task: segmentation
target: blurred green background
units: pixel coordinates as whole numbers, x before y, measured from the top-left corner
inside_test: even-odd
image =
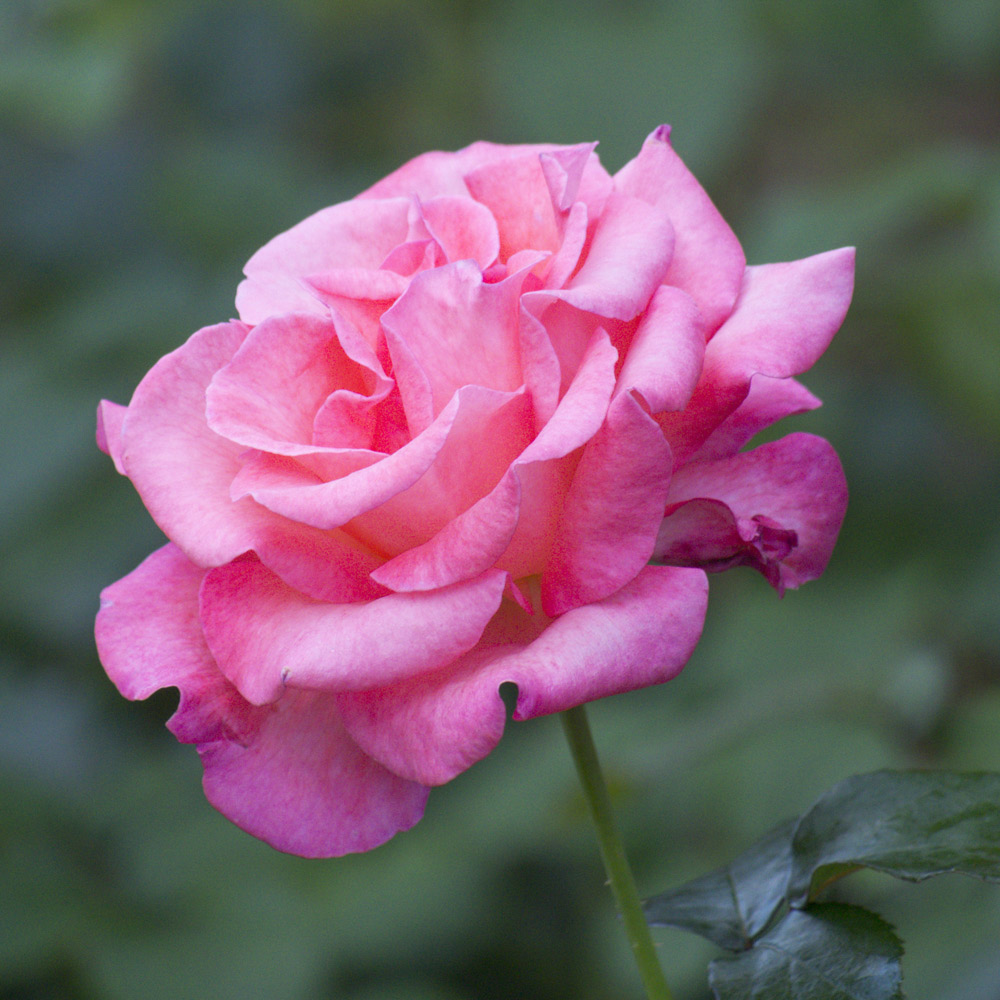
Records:
[[[844,775],[887,765],[1000,769],[1000,51],[1000,11],[993,0],[677,0],[476,3],[471,0],[228,2],[221,0],[4,0],[0,8],[0,628],[0,998],[263,998],[360,1000],[617,1000],[639,994],[556,718],[514,725],[494,755],[433,795],[424,821],[371,854],[314,862],[278,854],[225,822],[202,799],[198,758],[162,728],[177,700],[171,691],[135,706],[119,698],[98,665],[90,633],[99,590],[131,569],[161,540],[133,491],[93,445],[93,408],[101,395],[125,403],[143,372],[200,326],[230,317],[241,266],[257,247],[310,212],[353,194],[414,154],[475,141],[600,141],[604,164],[616,170],[660,121],[672,122],[675,145],[727,216],[754,262],[789,259],[852,242],[858,246],[857,297],[844,329],[806,382],[827,406],[788,425],[827,435],[843,455],[853,495],[847,521],[827,577],[781,601],[749,570],[716,577],[704,643],[675,683],[592,705],[591,717],[643,893],[653,893],[721,863]],[[910,998],[999,1000],[1000,889],[953,877],[915,887],[855,876],[840,891],[891,919],[910,947],[904,965]],[[679,1000],[703,1000],[709,946],[676,931],[655,932]]]

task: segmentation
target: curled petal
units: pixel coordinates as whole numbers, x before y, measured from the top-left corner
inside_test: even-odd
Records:
[[[657,540],[654,558],[675,565],[701,566],[712,571],[738,564],[747,564],[761,571],[780,592],[818,577],[826,567],[846,510],[847,490],[843,470],[834,450],[825,440],[808,434],[797,433],[747,452],[712,461],[692,463],[675,474],[668,499],[669,507]]]
[[[406,386],[401,369],[416,367],[422,372],[431,393],[431,418],[439,414],[458,388],[471,384],[509,392],[523,384],[518,351],[518,298],[525,275],[523,271],[497,283],[485,283],[477,266],[467,261],[427,271],[415,277],[406,293],[383,315],[382,322],[409,417],[416,409],[407,400]],[[411,420],[414,433],[422,429]]]
[[[514,718],[523,719],[560,711],[588,701],[669,680],[680,671],[700,637],[707,601],[707,583],[702,571],[646,566],[635,579],[609,598],[574,609],[554,621],[532,624],[531,617],[508,601],[479,645],[450,668],[386,688],[340,695],[337,700],[348,731],[367,752],[401,775],[428,785],[444,783],[490,752],[502,734],[506,712],[497,690],[505,681],[517,684],[519,693]]]
[[[390,198],[382,200],[352,200],[322,209],[273,239],[253,255],[243,270],[247,278],[237,288],[236,305],[244,322],[256,325],[271,315],[290,312],[326,313],[326,307],[302,279],[306,276],[324,272],[332,268],[354,268],[377,269],[391,250],[407,238],[410,198]]]
[[[702,376],[688,406],[680,413],[670,413],[657,417],[680,463],[687,460],[747,397],[754,375],[785,378],[806,372],[820,357],[844,319],[853,289],[854,248],[844,248],[796,261],[747,268],[740,296],[732,315],[707,345]]]
[[[421,672],[445,666],[474,645],[500,604],[507,575],[495,569],[472,581],[428,593],[391,595],[366,602],[334,604],[313,600],[292,589],[255,560],[246,559],[210,571],[201,587],[200,606],[205,638],[220,668],[250,703],[263,704],[278,700],[286,688],[333,691],[357,689],[392,683]]]
[[[697,302],[710,336],[730,314],[742,283],[746,259],[738,240],[701,186],[669,145],[669,126],[661,126],[647,138],[638,156],[623,167],[614,177],[616,190],[644,200],[653,205],[666,205],[673,223],[675,235],[674,253],[664,282],[687,291]]]
[[[125,471],[121,461],[122,444],[121,439],[121,432],[127,408],[107,400],[101,400],[98,405],[97,412],[97,420],[96,441],[100,450],[111,457],[117,471],[124,475]]]
[[[642,395],[652,413],[681,410],[688,402],[700,376],[705,352],[705,344],[702,321],[693,299],[680,289],[665,284],[657,290],[642,317],[632,339],[619,376],[617,392],[636,390]]]
[[[122,425],[122,464],[157,524],[192,560],[202,566],[221,565],[253,547],[256,536],[275,522],[272,514],[249,499],[231,501],[230,486],[240,469],[239,457],[244,448],[212,432],[206,421],[206,390],[215,372],[228,363],[248,333],[244,324],[233,322],[199,330],[182,347],[160,359],[137,387]]]

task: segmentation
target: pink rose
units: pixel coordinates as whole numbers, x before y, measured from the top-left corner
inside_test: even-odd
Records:
[[[180,688],[180,706],[168,724],[179,740],[198,744],[208,799],[239,826],[283,850],[316,857],[370,849],[419,820],[428,792],[491,752],[505,726],[500,684],[517,684],[516,719],[530,718],[675,677],[700,637],[707,599],[706,571],[753,565],[780,591],[819,576],[827,563],[846,505],[840,462],[827,442],[803,433],[741,452],[760,429],[820,402],[792,378],[815,363],[842,322],[852,291],[853,252],[844,249],[789,263],[748,267],[737,239],[669,145],[669,129],[661,126],[614,177],[604,171],[591,144],[569,147],[474,144],[459,152],[421,155],[351,201],[324,209],[270,242],[251,258],[236,297],[241,319],[204,328],[151,368],[126,408],[106,401],[99,407],[98,442],[131,481],[170,542],[103,593],[96,633],[102,662],[125,697],[141,699],[165,685]]]

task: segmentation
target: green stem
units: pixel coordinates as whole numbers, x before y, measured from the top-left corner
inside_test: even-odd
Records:
[[[602,857],[612,890],[623,918],[626,932],[649,1000],[673,1000],[665,980],[643,912],[632,873],[625,854],[622,840],[615,823],[610,799],[597,756],[584,705],[561,712],[562,722],[598,837]]]

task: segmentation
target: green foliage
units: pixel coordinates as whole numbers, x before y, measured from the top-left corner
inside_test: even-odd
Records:
[[[836,880],[864,867],[915,882],[952,871],[1000,882],[1000,775],[882,771],[845,779],[824,795],[800,819],[784,822],[725,867],[649,900],[645,908],[649,924],[685,928],[736,954],[711,963],[709,981],[719,1000],[760,997],[769,1000],[896,1000],[900,993],[902,944],[883,920],[861,907],[815,902],[819,893]]]

